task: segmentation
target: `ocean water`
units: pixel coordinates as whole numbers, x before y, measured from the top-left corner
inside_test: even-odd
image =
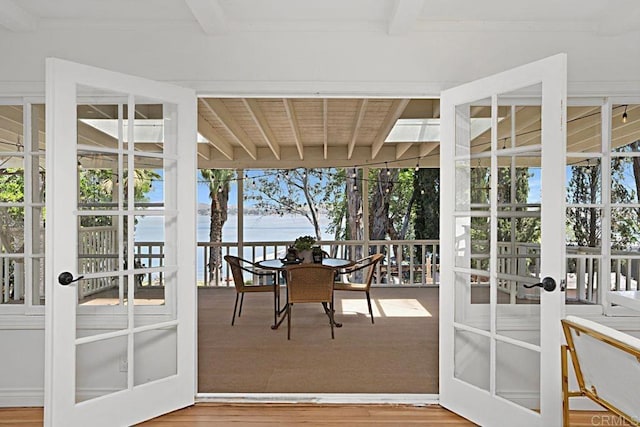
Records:
[[[253,215],[244,215],[244,242],[285,241],[293,242],[300,235],[314,235],[314,229],[307,219],[301,216],[294,216],[290,215],[280,216],[271,215],[267,216]],[[147,241],[151,242],[164,240],[162,224],[163,218],[156,216],[137,217],[135,236],[135,241]],[[223,242],[237,242],[237,216],[230,215],[223,229]],[[209,242],[209,225],[210,217],[199,215],[197,219],[197,242]],[[203,280],[204,274],[204,248],[198,248],[197,255],[197,274],[198,280]],[[333,236],[326,231],[329,220],[324,214],[320,219],[323,240],[333,240]],[[270,253],[264,254],[261,247],[256,249],[256,258],[273,258],[277,254]],[[252,255],[251,248],[245,248],[243,257],[251,259]]]

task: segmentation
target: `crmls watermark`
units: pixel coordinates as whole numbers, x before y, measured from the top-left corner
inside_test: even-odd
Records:
[[[633,419],[628,421],[621,417],[617,415],[609,414],[604,414],[600,415],[595,415],[591,417],[591,426],[619,426],[636,427],[640,426],[640,420]]]

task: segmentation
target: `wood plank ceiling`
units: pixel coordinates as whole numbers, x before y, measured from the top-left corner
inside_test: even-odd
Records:
[[[386,163],[391,167],[414,167],[417,163],[422,167],[439,167],[439,139],[423,139],[419,142],[399,140],[385,142],[397,119],[439,119],[439,100],[395,99],[235,99],[200,98],[198,102],[199,128],[201,135],[208,139],[209,144],[200,144],[198,163],[204,167],[276,168],[370,165],[379,167]],[[599,106],[580,106],[567,108],[567,153],[599,152],[601,143],[601,115]],[[511,146],[511,114],[515,113],[516,147],[540,144],[541,112],[539,107],[521,106],[499,108],[498,143],[503,148]],[[627,144],[640,138],[640,105],[616,105],[612,110],[613,147]],[[488,151],[491,143],[491,130],[487,129],[478,133],[472,141],[472,154]],[[471,116],[476,119],[489,118],[490,108],[483,106],[471,106]],[[522,156],[518,163],[524,165],[536,165],[538,158]],[[570,165],[580,161],[580,157],[569,160]],[[627,111],[627,119],[624,123],[621,116]]]
[[[438,146],[438,141],[392,144],[384,143],[398,118],[438,118],[438,100],[380,99],[278,99],[232,98],[226,99],[200,98],[198,102],[198,130],[210,143],[199,148],[199,163],[208,167],[278,168],[331,166],[376,165],[391,161],[394,165],[407,164],[415,165],[418,158],[425,157]],[[436,157],[429,162],[434,167],[438,162]]]
[[[439,119],[439,100],[371,99],[199,98],[198,103],[198,130],[207,141],[198,144],[199,168],[275,168],[365,166],[414,167],[418,161],[421,167],[439,167],[439,142],[437,137],[424,138],[419,142],[397,140],[385,142],[397,119]],[[577,106],[567,108],[567,153],[598,153],[601,142],[601,121],[600,106]],[[499,107],[498,144],[504,147],[511,146],[511,121],[506,119],[515,111],[516,146],[540,144],[540,107]],[[101,119],[114,120],[118,115],[114,105],[84,105],[78,107],[78,131],[80,144],[117,148],[117,139],[105,131],[91,125],[91,121]],[[20,152],[24,143],[22,106],[0,105],[0,159],[6,167],[16,161],[6,162],[11,152]],[[640,139],[640,105],[614,105],[612,119],[612,143],[615,148]],[[489,150],[491,138],[490,129],[480,128],[472,143],[472,153],[479,153]],[[160,106],[142,105],[136,109],[136,119],[160,120],[163,114]],[[40,140],[40,148],[44,150],[44,107],[36,104],[33,110]],[[136,148],[157,153],[163,149],[159,140],[137,141]],[[489,108],[482,106],[472,107],[472,118],[488,118]],[[568,164],[585,162],[586,156],[569,155]],[[101,162],[94,159],[93,164],[98,168]],[[627,120],[621,120],[626,111]]]

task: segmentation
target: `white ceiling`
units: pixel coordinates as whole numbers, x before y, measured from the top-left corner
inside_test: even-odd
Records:
[[[512,25],[517,24],[536,25],[569,25],[582,31],[617,32],[634,31],[640,21],[640,2],[633,0],[616,0],[612,2],[597,0],[539,0],[535,1],[489,0],[334,0],[311,1],[291,0],[30,0],[0,0],[0,25],[12,31],[29,31],[52,26],[69,28],[94,22],[104,26],[136,22],[142,25],[171,25],[198,26],[208,34],[242,31],[289,30],[301,28],[320,31],[381,29],[391,33],[440,30],[438,25],[447,25],[442,30],[472,24]]]
[[[383,143],[396,118],[438,118],[438,111],[431,109],[418,115],[402,108],[438,96],[443,89],[561,52],[568,53],[569,94],[592,98],[586,105],[597,105],[604,96],[615,96],[617,104],[637,104],[640,93],[640,0],[541,0],[531,1],[491,0],[0,0],[0,50],[4,64],[0,68],[0,96],[44,96],[44,58],[52,56],[193,88],[199,94],[199,130],[211,143],[201,146],[200,161],[208,165],[251,165],[260,159],[262,167],[308,162],[319,165],[352,162],[405,160],[410,166],[418,156],[431,166],[437,164],[438,149],[434,144],[403,141],[392,144]]]

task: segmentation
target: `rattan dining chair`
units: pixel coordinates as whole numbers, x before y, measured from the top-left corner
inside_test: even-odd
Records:
[[[335,281],[334,286],[334,291],[346,291],[365,292],[372,324],[374,323],[374,319],[370,296],[370,289],[372,281],[377,265],[384,256],[381,254],[374,254],[356,261],[354,265],[345,269],[341,272],[343,275],[352,274],[362,270],[364,281],[356,283]]]
[[[231,268],[236,294],[234,309],[231,325],[233,326],[235,322],[236,312],[238,308],[238,302],[240,299],[240,305],[237,317],[241,317],[244,295],[245,293],[264,292],[270,292],[274,294],[274,325],[277,321],[279,301],[279,288],[273,271],[267,271],[261,270],[253,263],[247,260],[227,254],[224,258]],[[243,271],[251,273],[253,278],[269,276],[273,278],[271,282],[267,284],[257,283],[248,283],[244,281]]]
[[[286,271],[288,300],[286,313],[287,319],[287,339],[290,339],[291,333],[291,320],[292,306],[297,303],[322,303],[329,318],[331,329],[331,337],[334,338],[333,293],[334,268],[318,264],[299,264],[287,267]]]

